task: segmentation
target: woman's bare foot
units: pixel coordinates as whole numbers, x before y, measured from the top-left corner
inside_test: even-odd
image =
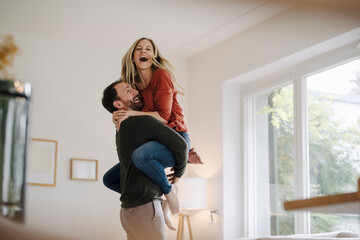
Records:
[[[195,152],[194,148],[191,148],[189,152],[188,161],[192,164],[203,164],[203,163],[200,157],[196,151]]]

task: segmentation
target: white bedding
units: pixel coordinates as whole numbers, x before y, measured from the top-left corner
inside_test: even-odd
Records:
[[[316,240],[326,240],[345,239],[349,239],[353,240],[356,239],[360,240],[360,234],[358,233],[350,232],[346,232],[340,231],[342,232],[319,233],[321,234],[298,234],[286,236],[275,236],[267,237],[247,238],[238,238],[233,240],[288,240],[307,240],[311,239]]]

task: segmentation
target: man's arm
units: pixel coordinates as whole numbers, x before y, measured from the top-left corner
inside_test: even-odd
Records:
[[[157,141],[163,144],[173,152],[175,162],[174,171],[175,176],[179,178],[184,174],[188,157],[188,150],[186,141],[175,131],[154,118],[149,116],[135,116],[127,119],[122,122],[120,129],[120,133],[126,140],[128,145],[132,146],[134,149],[143,144],[151,140]]]

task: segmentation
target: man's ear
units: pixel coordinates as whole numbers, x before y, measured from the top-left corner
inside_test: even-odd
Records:
[[[113,102],[113,106],[118,109],[120,109],[124,107],[123,103],[119,100],[117,100]]]

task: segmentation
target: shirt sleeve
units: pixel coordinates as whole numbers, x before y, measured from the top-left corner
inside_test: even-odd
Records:
[[[141,145],[148,141],[153,140],[157,141],[163,144],[172,151],[174,157],[175,163],[174,170],[175,176],[180,178],[184,174],[188,158],[188,150],[186,141],[175,131],[162,123],[156,119],[150,116],[134,116],[136,117],[131,117],[123,122],[120,131],[127,131],[127,140],[128,144],[135,145]]]
[[[174,86],[169,73],[168,73],[164,70],[157,72],[156,80],[156,84],[155,88],[154,95],[155,108],[161,117],[167,121],[169,121],[171,114],[172,110],[173,100],[175,89],[174,91]]]

